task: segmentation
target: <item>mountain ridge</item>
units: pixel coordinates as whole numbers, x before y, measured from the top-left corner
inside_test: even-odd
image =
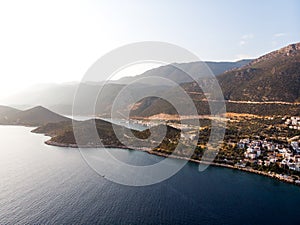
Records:
[[[226,100],[245,101],[272,101],[295,102],[299,102],[300,100],[300,43],[296,43],[287,46],[264,55],[244,66],[240,68],[229,71],[222,74],[217,78],[221,87]]]
[[[123,84],[127,84],[131,82],[137,81],[139,79],[143,78],[156,76],[168,79],[173,81],[178,84],[187,83],[194,80],[188,74],[196,74],[201,77],[206,75],[206,73],[211,73],[215,76],[221,74],[226,71],[246,65],[252,61],[252,59],[246,59],[233,62],[228,62],[200,61],[184,63],[174,63],[158,67],[147,71],[143,73],[133,77],[124,77],[114,82],[116,83]],[[180,70],[182,70],[188,73],[186,74]]]
[[[283,114],[299,115],[300,109],[299,104],[292,104],[300,102],[300,43],[296,43],[284,47],[264,55],[253,61],[239,68],[227,71],[216,77],[224,95],[227,111],[237,113],[247,113],[259,115],[285,115]],[[176,112],[171,105],[161,99],[155,98],[148,98],[137,103],[138,106],[134,106],[131,115],[135,117],[152,116],[159,113],[176,114]],[[181,86],[194,102],[200,115],[206,114],[210,114],[209,107],[204,94],[196,82],[182,84]],[[184,99],[177,99],[174,96],[173,99],[184,105],[185,103]],[[209,86],[209,80],[203,79],[203,84],[208,83]],[[173,89],[169,89],[170,94]],[[167,95],[172,98],[172,94]],[[285,102],[288,104],[283,104]]]
[[[70,121],[72,120],[66,117],[65,117],[53,112],[46,108],[41,106],[37,106],[23,111],[8,107],[11,108],[0,116],[0,124],[3,125],[15,125],[34,126],[40,126],[49,123],[53,123],[66,121]]]
[[[24,108],[31,107],[38,105],[42,105],[60,114],[72,114],[72,103],[79,84],[70,83],[65,84],[57,84],[37,86],[31,88],[17,95],[9,97],[3,100],[3,103],[16,107]],[[134,78],[128,76],[116,81],[111,81],[106,85],[111,85],[111,89],[120,90],[122,87],[135,79],[139,79],[146,76],[159,75],[168,79],[171,78],[171,80],[178,84],[186,83],[191,81],[191,78],[175,67],[171,65],[167,65],[147,71],[141,75],[138,75]],[[241,60],[236,62],[201,62],[179,63],[175,63],[176,66],[182,66],[186,70],[194,73],[197,70],[207,71],[207,65],[214,74],[218,74],[227,70],[244,65],[250,62],[252,60]],[[86,98],[89,98],[89,95],[97,94],[99,89],[103,86],[103,82],[98,83],[88,82],[84,84],[80,84],[82,86],[86,86]],[[145,83],[140,83],[139,85],[149,89],[155,84],[159,90],[166,89],[158,82],[153,81],[153,84]],[[111,95],[116,95],[116,93],[112,93]]]
[[[295,114],[299,106],[294,106],[270,104],[266,106],[253,103],[247,104],[244,102],[286,102],[291,103],[300,101],[300,43],[295,43],[271,52],[251,61],[243,61],[239,68],[231,68],[223,73],[217,76],[217,79],[223,92],[228,112],[246,113],[250,112],[262,114],[266,113],[275,114],[286,112]],[[115,98],[126,85],[120,84],[108,83],[103,89],[97,103],[91,102],[91,96],[96,95],[102,86],[82,84],[84,96],[78,102],[79,108],[77,115],[91,115],[86,109],[90,106],[94,106],[96,115],[110,115],[113,103]],[[194,102],[200,114],[209,113],[208,106],[205,99],[205,95],[195,82],[181,82],[184,76],[184,72],[179,72],[170,65],[159,68],[167,71],[159,75],[163,77],[168,77],[177,74],[173,77],[191,98]],[[63,114],[72,114],[73,96],[76,90],[69,85],[66,90],[62,87],[54,90],[51,97],[47,98],[43,98],[43,95],[34,95],[46,100],[45,106],[50,109]],[[139,117],[138,113],[145,115],[153,115],[153,113],[173,113],[175,109],[155,98],[150,98],[143,102],[143,100],[136,105],[132,105],[128,102],[124,101],[122,106],[118,109],[121,113],[132,110],[134,115]],[[141,84],[137,85],[132,85],[125,91],[130,96],[138,96],[148,92],[154,96],[159,93],[185,105],[184,99],[176,99],[176,90],[171,86],[154,86],[150,84]],[[202,68],[203,63],[197,62],[179,64],[183,67],[192,66],[188,69],[194,73]],[[155,75],[153,71],[158,71],[156,68],[149,71],[145,72],[143,76],[151,74]],[[209,85],[209,79],[204,77],[202,80],[204,84]],[[151,104],[156,103],[156,106]],[[136,79],[140,78],[138,75]]]

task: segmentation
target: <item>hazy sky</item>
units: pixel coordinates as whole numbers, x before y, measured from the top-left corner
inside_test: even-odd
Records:
[[[203,60],[212,60],[216,61],[233,60],[244,58],[253,58],[291,43],[300,42],[300,1],[252,0],[194,1],[190,0],[184,1],[160,1],[156,0],[142,1],[135,0],[129,1],[98,1],[54,0],[48,1],[11,0],[0,2],[0,58],[1,62],[0,71],[1,76],[0,91],[0,96],[7,95],[19,89],[35,83],[79,81],[90,65],[107,52],[122,45],[140,41],[164,41],[179,45],[195,53]]]

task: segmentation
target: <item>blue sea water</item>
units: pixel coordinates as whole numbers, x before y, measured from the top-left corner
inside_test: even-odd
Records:
[[[173,224],[300,224],[299,214],[300,208],[300,188],[295,186],[265,177],[224,168],[210,167],[203,172],[199,172],[197,164],[189,163],[177,174],[164,182],[144,187],[131,187],[114,183],[98,175],[85,163],[77,149],[62,148],[47,146],[43,142],[49,138],[29,132],[32,128],[8,126],[0,126],[0,224]],[[160,157],[147,154],[142,152],[117,149],[112,149],[114,155],[125,161],[136,163],[143,162],[150,163],[161,160]]]

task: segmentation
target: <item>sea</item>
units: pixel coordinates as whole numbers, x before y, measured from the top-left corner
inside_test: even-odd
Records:
[[[300,187],[299,187],[266,177],[246,172],[211,166],[199,173],[198,165],[194,163],[188,163],[178,172],[166,180],[152,185],[138,187],[119,184],[111,181],[104,176],[100,176],[85,162],[79,149],[48,146],[43,143],[50,137],[29,132],[34,128],[15,126],[0,126],[0,224],[125,224],[167,224],[171,225],[180,224],[280,224],[300,224],[299,214],[300,210]],[[148,154],[144,152],[124,149],[110,149],[119,160],[123,160],[137,165],[143,163],[149,164],[161,161],[161,157]],[[116,176],[123,176],[122,171],[105,168]]]

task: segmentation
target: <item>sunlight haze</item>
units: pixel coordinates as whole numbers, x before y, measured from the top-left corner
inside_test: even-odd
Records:
[[[298,10],[300,5],[298,1],[256,1],[246,2],[242,4],[238,1],[227,1],[222,6],[216,1],[164,1],[159,4],[155,1],[148,2],[136,1],[21,1],[0,1],[0,24],[1,28],[0,45],[1,75],[0,96],[7,96],[33,84],[54,82],[58,83],[79,81],[90,66],[99,58],[106,53],[120,46],[134,42],[150,40],[167,42],[181,46],[198,55],[200,59],[214,61],[230,61],[256,57],[275,49],[297,41],[299,36],[300,26],[295,26],[295,21],[300,21]],[[136,75],[139,70],[132,74],[127,75]],[[268,17],[263,16],[268,12]],[[168,9],[172,4],[172,10]]]

